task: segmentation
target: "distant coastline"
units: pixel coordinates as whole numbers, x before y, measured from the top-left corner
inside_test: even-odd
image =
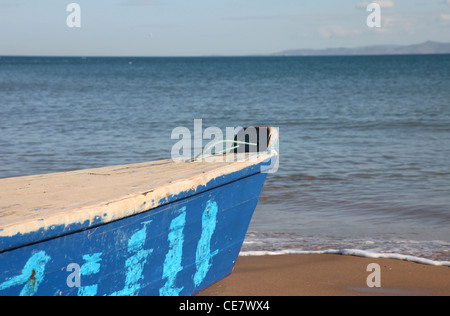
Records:
[[[286,50],[269,55],[272,56],[345,56],[368,55],[399,55],[422,54],[450,54],[450,43],[445,43],[430,41],[429,41],[418,44],[404,46],[398,45],[383,45],[369,46],[354,48],[337,48],[315,49],[298,49]]]
[[[133,55],[88,55],[38,55],[34,54],[26,55],[3,55],[0,51],[0,59],[9,57],[48,58],[80,58],[84,59],[89,58],[192,58],[225,57],[266,57],[299,56],[359,56],[382,55],[421,55],[444,54],[450,54],[450,43],[446,43],[431,41],[427,41],[419,44],[407,45],[383,45],[365,46],[354,48],[348,48],[342,47],[336,48],[314,49],[291,49],[269,54],[260,54],[230,55],[215,54],[211,55],[163,55],[159,56]]]

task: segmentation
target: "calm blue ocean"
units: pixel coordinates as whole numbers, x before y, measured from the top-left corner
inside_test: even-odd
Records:
[[[193,129],[194,119],[203,119],[203,127],[216,126],[224,130],[228,126],[268,125],[280,127],[280,167],[277,173],[269,174],[242,251],[247,254],[292,252],[387,253],[397,256],[412,256],[439,261],[450,261],[450,55],[425,55],[417,56],[291,57],[166,58],[68,58],[0,57],[0,178],[140,162],[170,157],[171,148],[177,140],[171,140],[171,132],[177,125]]]

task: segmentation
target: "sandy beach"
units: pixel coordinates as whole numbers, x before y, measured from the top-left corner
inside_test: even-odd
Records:
[[[443,266],[432,266],[394,259],[380,259],[341,255],[315,254],[307,255],[248,256],[238,257],[234,270],[232,274],[201,292],[197,296],[368,296],[378,295],[387,296],[450,296],[450,268]],[[377,263],[380,268],[379,278],[381,287],[368,288],[367,279],[375,270],[366,271],[370,263]]]

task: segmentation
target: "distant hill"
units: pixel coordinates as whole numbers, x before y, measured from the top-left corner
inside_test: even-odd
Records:
[[[429,41],[419,44],[405,46],[391,45],[368,46],[356,48],[338,48],[316,49],[302,49],[288,50],[273,54],[273,56],[323,56],[356,55],[390,55],[413,54],[450,54],[450,43],[444,43]]]

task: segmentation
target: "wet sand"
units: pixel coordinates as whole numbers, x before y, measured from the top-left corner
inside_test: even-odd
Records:
[[[394,259],[388,259],[368,258],[343,255],[313,254],[306,255],[291,255],[238,257],[234,270],[232,274],[201,292],[197,296],[357,296],[376,295],[391,296],[450,296],[450,267],[426,265]],[[376,281],[373,277],[374,270],[367,271],[368,265],[375,262],[380,268],[379,278],[381,287],[368,287],[367,280]]]

